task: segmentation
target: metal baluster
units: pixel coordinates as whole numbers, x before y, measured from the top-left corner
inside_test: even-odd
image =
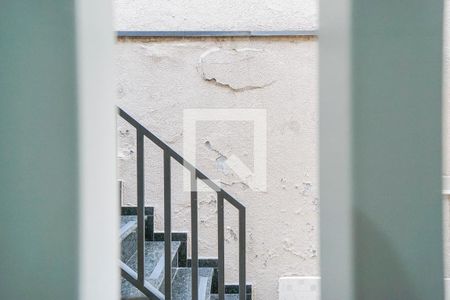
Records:
[[[239,209],[239,296],[239,300],[246,300],[246,211],[244,206]]]
[[[137,140],[137,145],[136,143],[137,151],[137,216],[137,266],[138,280],[142,285],[145,279],[144,276],[144,263],[145,231],[144,220],[145,216],[144,189],[144,137],[143,133],[140,128],[136,128]]]
[[[224,300],[225,294],[225,284],[224,265],[225,267],[224,260],[224,198],[223,194],[220,190],[218,193],[217,191],[218,201],[218,290],[219,300]]]
[[[171,295],[172,266],[171,257],[171,159],[170,155],[168,151],[164,151],[164,230],[165,252],[165,276],[164,280],[165,286],[165,300],[171,300],[172,296]]]
[[[229,203],[236,207],[239,211],[239,300],[245,300],[246,296],[246,214],[245,207],[231,196],[222,190],[206,176],[186,161],[168,146],[140,124],[128,114],[119,108],[119,115],[136,128],[137,140],[137,215],[138,219],[137,238],[138,253],[137,274],[127,267],[122,266],[122,273],[124,277],[151,299],[164,299],[171,300],[172,263],[171,256],[171,159],[173,159],[186,167],[191,173],[191,212],[192,250],[192,300],[198,300],[198,204],[197,179],[201,180],[208,186],[217,191],[218,208],[218,284],[219,300],[224,300],[225,294],[225,268],[224,245],[224,200],[226,196]],[[165,254],[165,296],[146,282],[144,276],[145,227],[144,173],[144,135],[164,151],[164,214],[165,222],[164,226]]]
[[[197,190],[197,181],[196,172],[191,172],[191,224],[192,240],[191,244],[192,256],[191,262],[192,280],[192,300],[198,300],[199,295],[198,294],[198,203],[197,199],[198,195]]]

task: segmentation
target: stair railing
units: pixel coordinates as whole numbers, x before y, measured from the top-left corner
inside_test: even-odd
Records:
[[[188,162],[171,148],[119,107],[117,114],[135,128],[136,132],[137,186],[137,273],[121,261],[121,275],[151,300],[172,300],[172,288],[171,239],[172,222],[171,213],[171,158],[183,166],[190,172],[191,184],[191,217],[192,251],[192,300],[199,300],[198,285],[199,266],[198,261],[198,221],[197,180],[201,180],[213,190],[216,191],[218,214],[218,292],[219,300],[225,300],[225,272],[224,229],[224,204],[225,200],[236,208],[239,214],[239,300],[246,300],[246,212],[245,207],[233,197],[217,185],[204,174]],[[144,271],[145,219],[145,213],[144,186],[145,182],[144,167],[144,136],[163,150],[164,160],[163,166],[164,170],[164,240],[165,244],[164,252],[165,262],[164,285],[165,293],[163,294],[145,280]]]

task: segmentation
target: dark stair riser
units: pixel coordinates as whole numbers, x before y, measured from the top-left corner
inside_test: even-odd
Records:
[[[187,258],[187,232],[172,232],[172,241],[176,241],[179,242],[179,246],[175,256],[173,258],[172,265],[174,268],[172,272],[172,279],[175,280],[177,273],[176,267],[191,267],[191,259]],[[199,268],[212,268],[213,270],[212,278],[210,284],[211,300],[214,300],[218,290],[218,274],[217,270],[218,260],[214,258],[210,259],[199,259]],[[164,242],[164,232],[153,232],[154,228],[153,221],[154,221],[153,208],[146,208],[146,230],[151,230],[151,232],[146,232],[146,241],[153,241]],[[228,300],[238,299],[239,295],[239,289],[238,285],[226,285],[225,288],[226,296],[225,300],[230,299]],[[252,290],[251,285],[246,285],[246,299],[251,300]],[[135,232],[126,237],[131,241],[123,240],[125,245],[128,241],[131,245],[135,239]],[[125,209],[129,216],[132,216],[136,209],[132,207]],[[158,288],[164,293],[164,280],[162,279],[161,285]],[[136,288],[136,293],[132,296],[143,296]],[[127,281],[125,284],[131,285]],[[137,246],[135,242],[133,246]]]
[[[176,276],[172,285],[172,300],[184,300],[191,299],[192,293],[192,268],[179,268]],[[210,300],[211,285],[213,272],[213,268],[199,268],[198,290],[199,300]]]
[[[154,240],[153,236],[154,230],[154,208],[152,207],[145,207],[145,239],[148,240]],[[136,218],[137,212],[137,207],[121,207],[121,215],[122,217],[127,216],[135,216]]]
[[[145,241],[145,280],[157,288],[163,287],[164,275],[164,242],[156,241]],[[137,256],[136,223],[137,219],[136,216],[131,215],[121,216],[121,257],[123,262],[124,262],[135,271],[137,271]],[[122,297],[140,297],[144,295],[128,282],[122,279]],[[172,249],[171,260],[173,268],[173,272],[172,276],[175,277],[179,259],[179,254],[181,242],[172,242]],[[153,231],[151,236],[153,239]]]
[[[145,268],[145,279],[151,284],[155,287],[159,289],[162,285],[164,280],[164,243],[162,242],[147,241],[145,244],[145,258],[144,262]],[[178,266],[178,256],[179,242],[172,242],[172,251],[171,260],[174,271]],[[136,271],[137,267],[137,253],[135,253],[126,263],[129,267]],[[175,274],[173,271],[173,277]]]
[[[213,268],[214,271],[213,276],[211,291],[212,295],[216,295],[218,292],[218,259],[212,258],[200,258],[198,264],[200,268]],[[239,295],[239,285],[231,284],[227,284],[229,285],[225,285],[225,294],[232,296]],[[246,288],[246,299],[251,300],[252,292],[252,285],[247,283]],[[187,266],[190,267],[193,265],[191,259],[187,259]],[[229,298],[232,299],[234,298]]]

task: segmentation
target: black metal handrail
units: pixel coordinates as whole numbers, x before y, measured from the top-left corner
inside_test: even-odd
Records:
[[[117,114],[136,129],[137,185],[137,273],[121,261],[121,272],[123,277],[150,299],[160,300],[164,299],[168,300],[172,299],[172,267],[170,259],[171,253],[171,158],[185,167],[191,173],[191,222],[192,244],[192,300],[198,300],[198,212],[197,189],[197,180],[201,180],[217,193],[218,218],[218,290],[219,300],[224,300],[225,292],[224,217],[224,199],[238,210],[239,214],[239,300],[246,300],[246,211],[244,206],[182,157],[132,117],[119,107]],[[145,231],[144,220],[145,216],[144,185],[144,136],[151,140],[157,146],[163,150],[164,156],[164,237],[165,247],[164,251],[165,259],[164,287],[166,291],[164,295],[154,287],[145,281],[144,270],[144,253]]]

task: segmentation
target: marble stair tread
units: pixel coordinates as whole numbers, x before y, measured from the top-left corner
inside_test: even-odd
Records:
[[[137,217],[134,215],[127,215],[125,216],[121,216],[120,223],[120,229],[121,251],[121,260],[125,262],[129,260],[132,255],[136,252],[137,246]]]
[[[135,216],[121,216],[120,221],[120,239],[123,240],[131,233],[137,230],[137,217]]]
[[[135,215],[122,215],[120,219],[120,236],[121,240],[125,239],[129,234],[136,231],[137,229],[137,216]],[[146,220],[148,216],[145,216],[144,220]]]
[[[146,241],[145,244],[144,264],[145,268],[145,280],[156,288],[160,288],[164,279],[164,242],[160,241]],[[135,297],[144,296],[139,291],[126,280],[122,279],[121,292],[122,296]],[[177,241],[172,241],[171,263],[176,265],[177,253],[181,243]],[[129,267],[135,271],[137,271],[137,253],[134,253],[126,263]]]
[[[156,287],[160,286],[164,276],[164,241],[146,241],[145,244],[144,260],[145,270],[145,279],[151,284]],[[172,263],[174,260],[181,243],[177,241],[172,241],[171,246],[171,252],[172,258],[171,256]],[[137,253],[134,253],[126,263],[129,266],[135,271],[137,270]]]
[[[136,239],[137,233],[136,235],[137,225],[137,216],[121,216],[120,221],[120,230],[121,252],[121,260],[124,262],[128,261],[132,255],[136,252]]]
[[[121,299],[128,299],[139,298],[143,298],[147,299],[143,293],[142,293],[134,286],[122,277],[121,280]]]
[[[137,222],[137,216],[135,215],[122,215],[120,219],[120,228],[121,228],[125,225],[130,222]]]
[[[227,300],[239,300],[239,294],[225,294],[225,295],[224,299]],[[219,300],[219,298],[218,294],[212,294],[210,298],[210,300]]]
[[[192,272],[191,268],[177,268],[176,276],[173,281],[172,288],[172,300],[187,300],[192,298],[191,289],[192,276]],[[210,295],[213,273],[214,272],[213,268],[199,268],[199,277],[198,281],[199,291],[199,300],[210,300]]]

